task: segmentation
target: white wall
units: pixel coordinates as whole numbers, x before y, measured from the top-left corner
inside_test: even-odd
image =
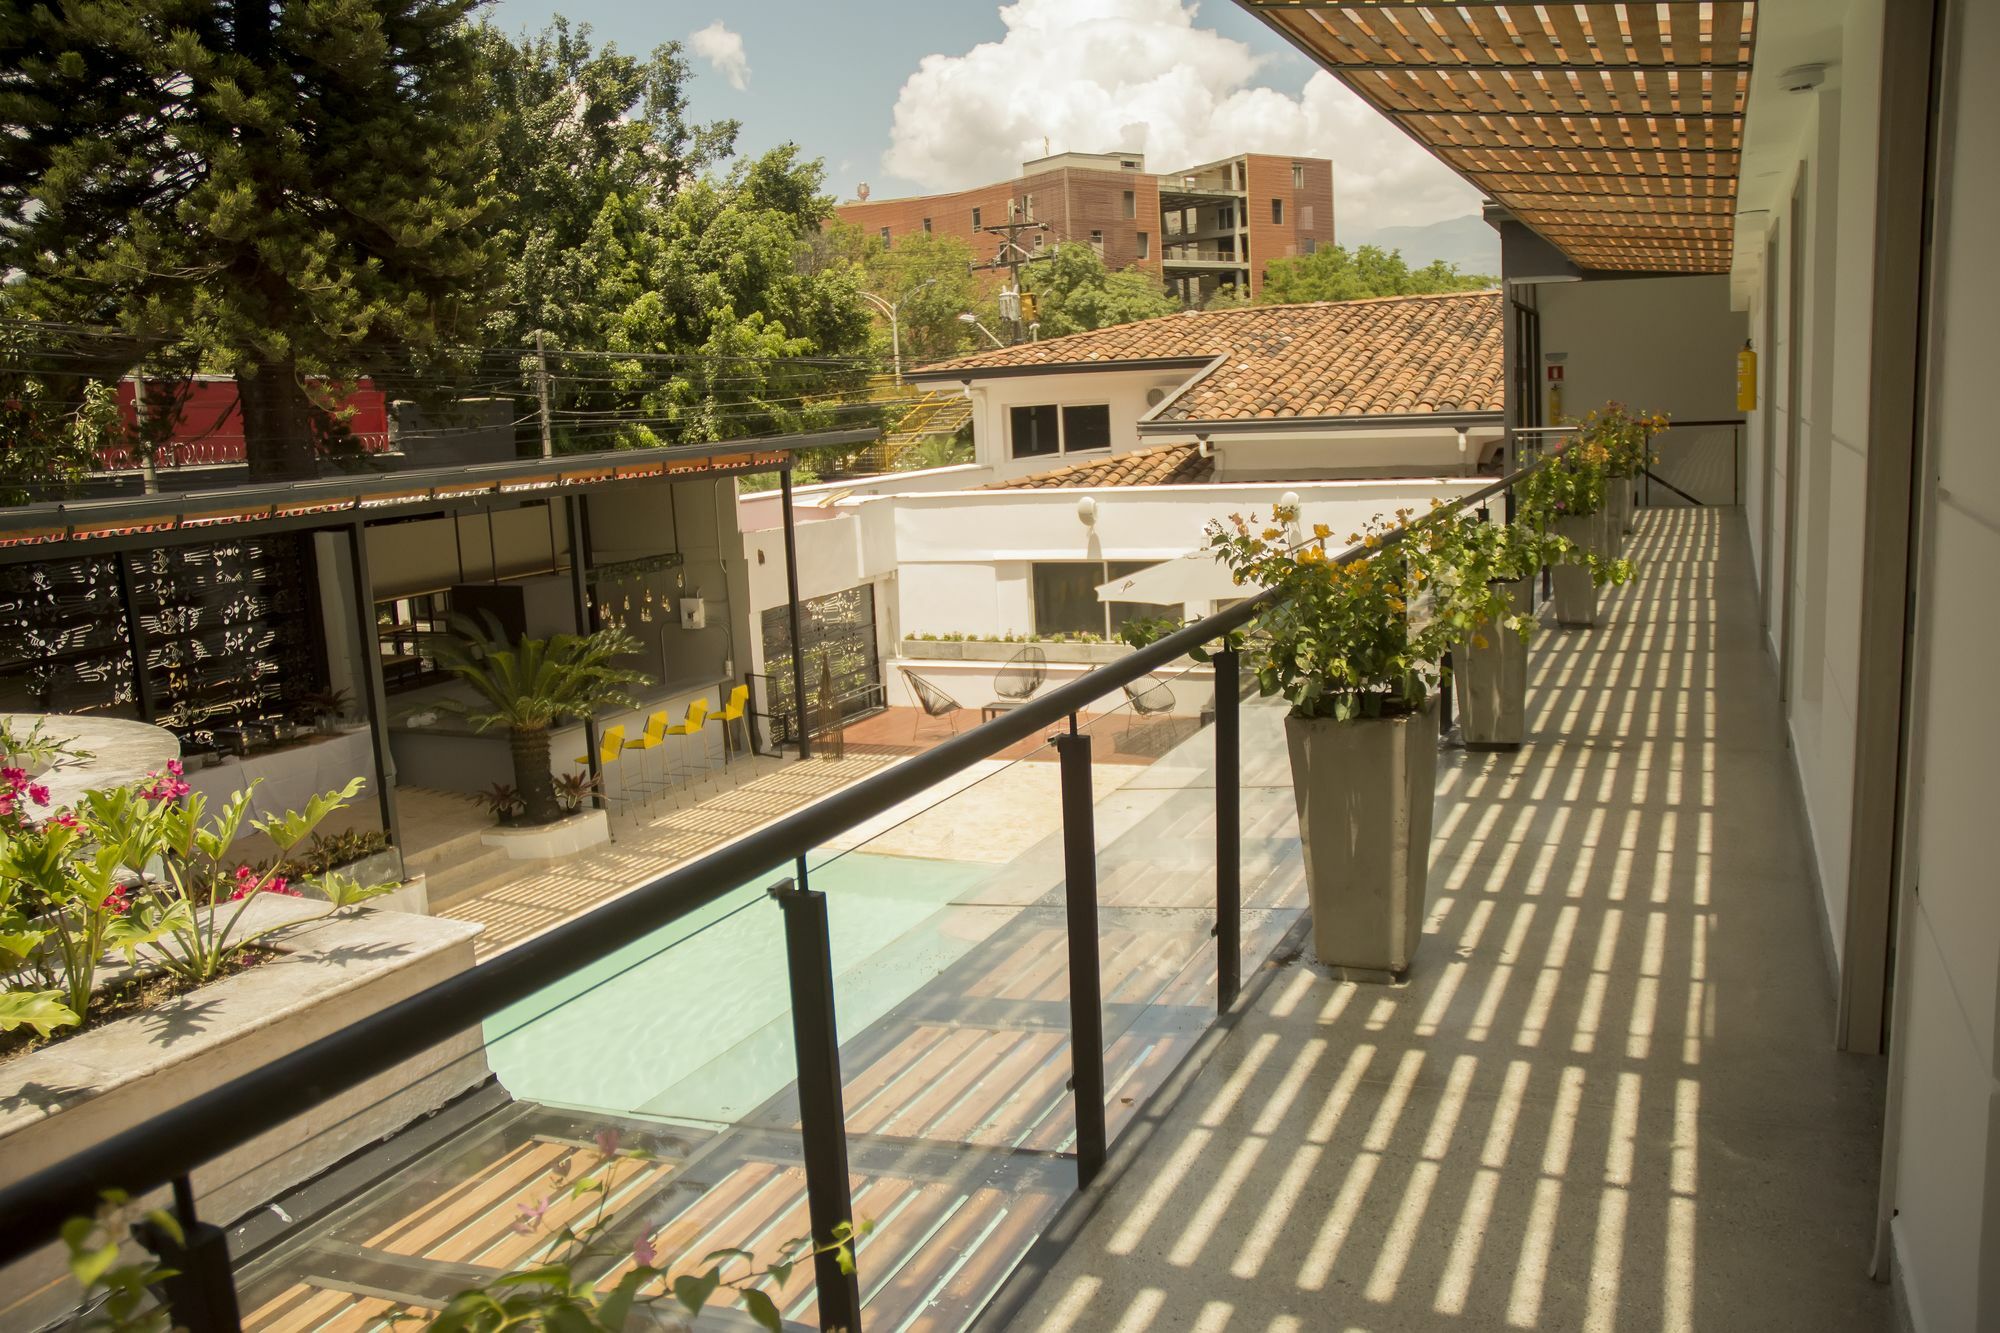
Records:
[[[1282,480],[1304,476],[1326,477],[1443,476],[1473,473],[1500,454],[1505,434],[1499,427],[1467,429],[1463,451],[1456,428],[1428,427],[1322,430],[1289,435],[1259,431],[1254,437],[1219,435],[1214,438],[1218,483]]]
[[[588,511],[593,563],[604,564],[679,550],[685,559],[681,570],[650,574],[643,580],[600,590],[604,599],[642,642],[645,652],[641,667],[664,688],[724,680],[747,671],[749,584],[742,571],[742,541],[736,529],[734,482],[724,477],[688,481],[634,483],[602,489],[590,494]],[[706,604],[706,629],[682,630],[677,616],[645,622],[624,610],[626,598],[640,606],[647,589],[677,605],[681,598],[699,596]]]
[[[1735,356],[1749,332],[1743,314],[1731,309],[1728,275],[1540,284],[1537,290],[1543,353],[1563,355],[1563,413],[1576,418],[1609,401],[1690,420],[1732,418],[1740,415],[1735,406]],[[1547,390],[1545,374],[1537,370],[1538,389]]]
[[[1991,852],[1993,771],[2000,748],[2000,705],[1990,677],[2000,653],[1995,578],[2000,571],[2000,451],[1993,446],[1993,355],[2000,346],[2000,267],[1992,243],[1992,223],[2000,208],[2000,83],[1990,73],[2000,61],[2000,5],[1956,4],[1959,26],[1943,44],[1952,67],[1943,112],[1949,167],[1939,190],[1927,413],[1929,466],[1919,480],[1918,508],[1923,530],[1914,689],[1920,711],[1912,743],[1904,907],[1896,979],[1900,1012],[1891,1037],[1899,1074],[1900,1132],[1894,1147],[1894,1244],[1920,1330],[2000,1329],[2000,943],[2000,879]]]
[[[1153,442],[1141,440],[1135,425],[1152,406],[1146,399],[1151,391],[1170,394],[1197,372],[1191,369],[1056,373],[971,380],[976,463],[993,469],[994,478],[1001,480],[1046,471],[1066,464],[1130,451]],[[1112,442],[1109,450],[1014,460],[1009,456],[1008,411],[1013,406],[1048,404],[1109,404]]]
[[[1040,561],[1161,561],[1182,555],[1202,545],[1204,524],[1236,512],[1268,511],[1286,490],[1299,494],[1303,523],[1325,522],[1343,536],[1370,518],[1404,507],[1426,510],[1432,499],[1457,496],[1484,484],[1480,478],[1006,491],[908,496],[860,503],[893,516],[898,613],[903,633],[1008,634],[1034,631],[1029,564]],[[1078,518],[1078,502],[1087,496],[1096,501],[1096,522],[1088,527]]]

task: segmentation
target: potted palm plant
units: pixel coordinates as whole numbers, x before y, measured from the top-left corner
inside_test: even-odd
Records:
[[[1280,597],[1260,619],[1246,642],[1261,695],[1281,695],[1291,704],[1286,727],[1312,915],[1315,956],[1366,978],[1398,978],[1408,970],[1421,935],[1432,819],[1438,726],[1433,697],[1441,657],[1459,631],[1451,600],[1434,598],[1429,563],[1422,552],[1382,549],[1388,530],[1377,522],[1355,538],[1375,552],[1345,565],[1328,559],[1324,524],[1304,546],[1288,548],[1280,525],[1258,529],[1253,517],[1211,527],[1209,545],[1239,583],[1275,589]]]
[[[548,824],[564,817],[554,785],[551,758],[551,731],[567,720],[589,718],[609,707],[637,707],[626,687],[651,684],[643,673],[618,666],[617,659],[637,651],[638,643],[621,629],[606,628],[587,635],[559,634],[546,639],[526,638],[510,645],[499,634],[460,623],[455,635],[442,637],[435,648],[438,660],[474,690],[475,700],[441,699],[438,707],[462,716],[482,731],[497,726],[507,728],[522,824]]]

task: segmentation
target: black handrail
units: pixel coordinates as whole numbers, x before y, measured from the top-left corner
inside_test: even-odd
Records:
[[[842,790],[451,978],[136,1125],[0,1190],[0,1264],[48,1243],[65,1218],[93,1213],[104,1190],[117,1189],[137,1198],[479,1023],[484,1017],[532,995],[653,930],[785,867],[832,837],[887,811],[938,782],[1062,721],[1092,702],[1251,622],[1277,595],[1267,589]],[[1444,506],[1341,552],[1330,563],[1347,564],[1398,543],[1412,531],[1505,493],[1554,452]]]

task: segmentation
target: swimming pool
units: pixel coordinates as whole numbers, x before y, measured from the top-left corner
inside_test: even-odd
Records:
[[[513,1098],[552,1106],[693,1123],[731,1124],[795,1079],[782,918],[762,883],[737,890],[490,1018],[483,1025],[489,1065]],[[840,1037],[848,1040],[962,956],[1002,922],[1005,913],[953,908],[993,867],[853,851],[812,872],[811,885],[828,896]]]

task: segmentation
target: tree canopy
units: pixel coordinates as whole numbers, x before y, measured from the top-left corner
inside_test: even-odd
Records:
[[[19,271],[5,298],[11,314],[120,328],[145,347],[172,346],[209,368],[237,374],[253,471],[266,476],[301,475],[340,424],[309,395],[311,377],[349,377],[388,347],[416,356],[469,332],[492,298],[492,161],[478,49],[465,19],[475,0],[180,0],[137,6],[118,0],[67,0],[64,4],[12,5],[0,33],[0,60],[11,72],[0,107],[12,133],[0,136],[0,271]]]
[[[915,233],[898,238],[892,248],[884,247],[877,235],[835,219],[827,224],[827,243],[832,250],[859,265],[863,290],[896,308],[904,367],[946,358],[968,349],[978,335],[958,316],[981,306],[984,299],[971,267],[976,256],[965,239],[942,233]],[[888,317],[878,310],[873,349],[877,362],[889,365],[894,351]]]
[[[1035,295],[1041,337],[1048,338],[1175,313],[1181,305],[1164,291],[1159,277],[1142,269],[1110,270],[1092,245],[1066,241],[1056,247],[1051,257],[1032,264],[1024,273],[1024,286]]]
[[[1455,266],[1438,260],[1413,271],[1399,252],[1366,244],[1351,252],[1341,246],[1326,247],[1308,255],[1275,259],[1267,263],[1259,301],[1266,304],[1355,299],[1478,290],[1494,286],[1494,278],[1459,273]]]

